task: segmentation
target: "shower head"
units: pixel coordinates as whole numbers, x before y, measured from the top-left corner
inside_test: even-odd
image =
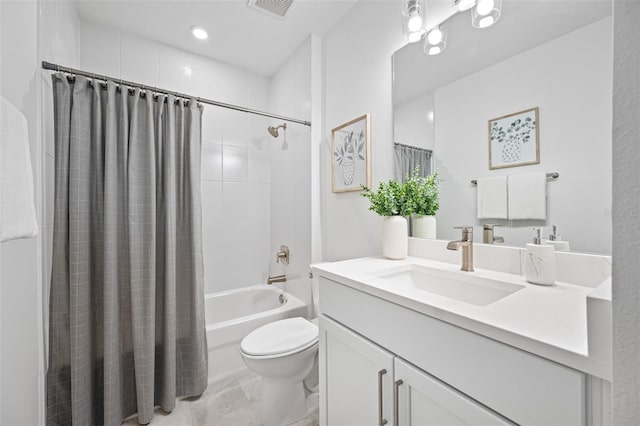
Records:
[[[268,128],[268,132],[275,138],[277,138],[279,135],[278,129],[281,128],[285,129],[285,131],[287,127],[286,123],[284,123],[276,127],[270,126]]]

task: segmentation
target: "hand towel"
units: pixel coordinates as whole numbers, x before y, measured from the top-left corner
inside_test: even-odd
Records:
[[[38,228],[34,200],[34,192],[27,123],[26,119],[22,113],[4,98],[0,98],[0,242],[21,238],[29,238],[38,235]]]
[[[477,219],[491,218],[496,219],[506,219],[508,211],[507,208],[507,176],[496,176],[496,177],[477,178]]]
[[[508,209],[509,213],[508,218],[511,220],[546,220],[547,216],[546,212],[547,208],[546,203],[546,172],[537,172],[531,173],[511,175],[508,178]]]

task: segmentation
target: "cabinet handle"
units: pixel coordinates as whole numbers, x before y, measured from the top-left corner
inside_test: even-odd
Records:
[[[378,372],[378,408],[379,426],[383,426],[387,424],[387,420],[383,418],[383,376],[387,373],[387,369],[383,369]]]
[[[394,382],[394,426],[399,426],[399,388],[403,383],[404,382],[400,379]]]

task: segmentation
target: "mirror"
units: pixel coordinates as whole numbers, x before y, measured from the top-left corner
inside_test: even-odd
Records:
[[[544,226],[543,238],[548,238],[552,225],[557,225],[562,239],[568,241],[572,251],[611,254],[612,141],[612,87],[613,69],[611,1],[550,1],[503,0],[501,17],[495,25],[486,29],[473,29],[469,11],[454,14],[446,22],[448,35],[446,48],[440,55],[430,56],[423,53],[422,42],[407,45],[393,54],[394,75],[393,88],[394,142],[432,150],[434,166],[444,181],[440,194],[440,209],[437,214],[437,239],[457,240],[460,232],[453,226],[474,225],[474,242],[483,243],[483,224],[498,224],[494,235],[504,237],[504,245],[521,246],[533,240],[533,227]],[[546,220],[477,219],[476,207],[477,187],[470,181],[488,177],[543,172],[560,174],[557,179],[548,179],[546,186]],[[489,170],[489,122],[499,117],[538,107],[539,164]],[[431,1],[437,7],[451,7],[451,2]]]

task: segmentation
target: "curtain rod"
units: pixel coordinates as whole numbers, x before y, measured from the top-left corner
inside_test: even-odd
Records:
[[[403,143],[394,142],[394,145],[413,149],[421,151],[425,151],[430,153],[434,152],[430,149],[428,149],[414,146],[402,144]]]
[[[549,179],[555,179],[559,178],[559,173],[557,172],[550,172],[552,173],[547,173],[546,176]],[[472,180],[471,183],[472,185],[476,185],[477,184],[477,180]]]
[[[155,87],[98,74],[88,72],[42,61],[42,69],[78,75],[100,80],[110,80],[122,85],[129,86],[168,95],[168,94],[187,99],[193,98],[198,102],[247,113],[254,114],[309,126],[311,126],[311,122],[261,111],[208,99],[192,96],[186,94],[160,89]]]

